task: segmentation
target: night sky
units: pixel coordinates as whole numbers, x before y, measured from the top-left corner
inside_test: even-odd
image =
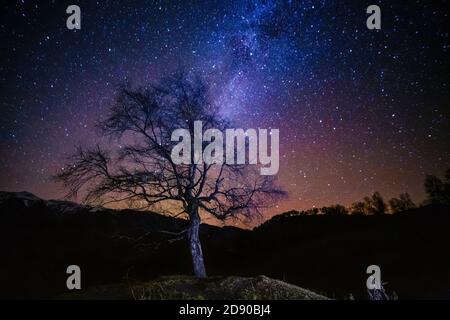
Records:
[[[65,193],[50,179],[77,143],[87,146],[103,141],[95,134],[94,122],[105,116],[120,84],[144,85],[183,66],[200,72],[210,82],[212,99],[221,106],[221,112],[243,128],[278,128],[280,132],[280,182],[289,192],[289,198],[270,213],[293,209],[303,209],[337,203],[348,205],[377,190],[387,199],[408,191],[416,202],[424,200],[423,181],[426,173],[441,175],[450,167],[450,126],[448,48],[448,16],[444,9],[448,1],[213,1],[25,1],[2,3],[0,25],[1,29],[0,76],[0,190],[31,192],[43,198],[59,198]],[[374,32],[366,28],[366,7],[377,3],[382,9],[382,29]],[[81,30],[66,29],[66,7],[72,4],[81,6]]]

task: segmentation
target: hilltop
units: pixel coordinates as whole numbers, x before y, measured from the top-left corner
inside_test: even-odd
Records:
[[[65,294],[56,298],[69,299],[82,299],[86,300],[101,299],[144,300],[244,300],[325,300],[328,298],[297,286],[263,276],[253,277],[241,277],[235,276],[221,277],[217,276],[205,278],[197,278],[190,276],[165,276],[146,282],[124,283],[91,287],[81,291]]]

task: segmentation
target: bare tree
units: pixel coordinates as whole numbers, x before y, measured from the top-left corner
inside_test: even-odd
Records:
[[[363,201],[357,201],[359,202],[354,202],[351,206],[351,213],[355,215],[361,215],[368,214],[368,210],[367,203]]]
[[[367,207],[367,210],[369,214],[378,215],[385,214],[387,210],[387,206],[383,198],[379,192],[374,192],[372,196],[370,197],[368,196],[364,197],[365,206]]]
[[[111,108],[109,116],[99,124],[102,134],[110,137],[110,145],[120,145],[119,150],[103,149],[99,146],[90,149],[78,148],[65,167],[55,177],[69,190],[68,197],[76,196],[80,192],[84,193],[84,202],[102,204],[114,202],[127,201],[131,206],[143,209],[148,209],[158,204],[164,207],[175,215],[184,215],[189,221],[189,227],[186,231],[189,242],[194,272],[197,277],[205,277],[206,273],[199,235],[201,216],[209,215],[221,220],[240,215],[250,217],[261,214],[261,209],[273,204],[286,194],[276,186],[273,176],[261,176],[256,165],[202,164],[177,164],[172,160],[171,152],[175,142],[171,141],[172,131],[181,128],[187,129],[194,136],[194,121],[202,121],[204,131],[212,127],[223,131],[230,124],[218,114],[215,107],[208,99],[208,87],[203,79],[191,72],[179,71],[155,84],[140,89],[121,88],[116,100]],[[194,156],[194,147],[192,147],[191,160]]]
[[[441,179],[434,175],[427,175],[424,184],[425,190],[427,194],[427,198],[424,204],[441,204],[450,205],[450,169],[447,169],[445,176],[445,180],[441,180]]]
[[[392,198],[389,202],[390,209],[392,213],[396,213],[409,210],[415,208],[416,208],[416,206],[408,193],[403,193],[401,194],[400,194],[399,198]]]

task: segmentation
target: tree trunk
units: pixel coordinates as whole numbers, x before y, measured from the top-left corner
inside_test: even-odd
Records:
[[[192,260],[194,273],[196,277],[203,278],[207,276],[204,261],[202,249],[199,236],[200,218],[196,208],[190,212],[190,227],[188,231],[188,237],[189,241]]]

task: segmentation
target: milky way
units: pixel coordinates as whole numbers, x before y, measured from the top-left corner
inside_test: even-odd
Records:
[[[61,188],[50,179],[76,144],[91,145],[99,142],[93,122],[105,115],[120,83],[144,85],[180,67],[191,68],[204,75],[211,87],[211,97],[220,107],[222,113],[243,128],[278,128],[280,132],[280,180],[291,196],[270,213],[340,203],[347,205],[377,190],[388,198],[408,191],[416,201],[424,200],[423,180],[426,173],[441,175],[450,165],[448,78],[448,29],[444,27],[448,16],[444,10],[446,1],[376,1],[382,11],[382,30],[368,30],[366,9],[373,1],[173,1],[123,1],[20,1],[6,5],[1,12],[1,48],[0,189],[17,191],[26,190],[45,198],[57,198],[63,195]],[[82,29],[67,30],[65,8],[73,3],[81,7]]]

